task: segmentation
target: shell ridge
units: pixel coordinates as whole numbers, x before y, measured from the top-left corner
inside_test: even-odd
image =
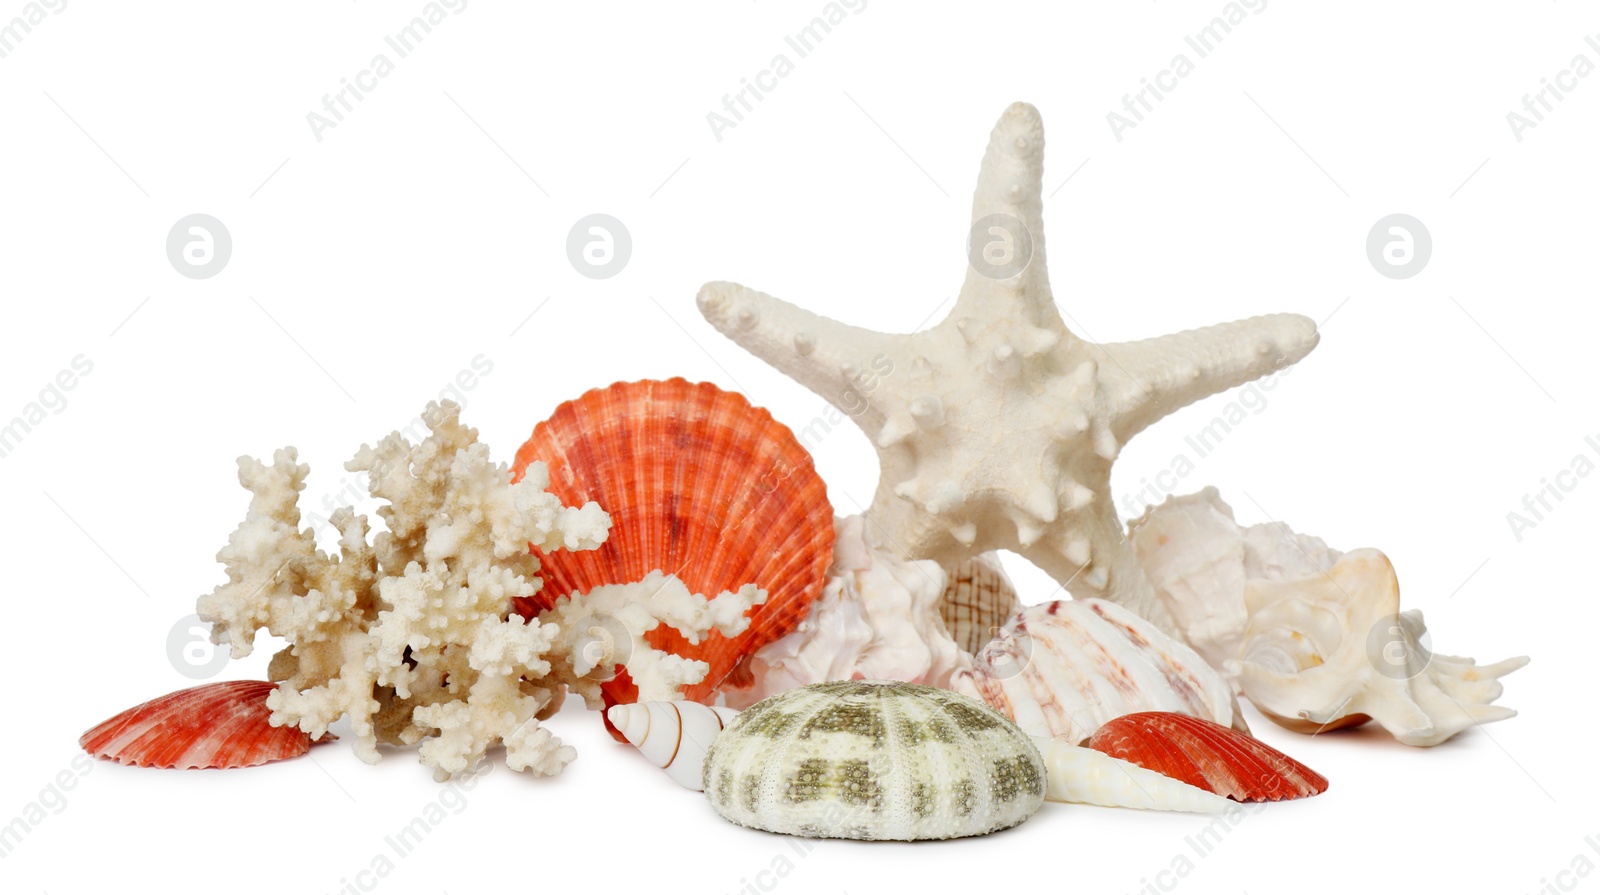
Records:
[[[1108,626],[1120,632],[1138,647],[1138,655],[1144,657],[1149,669],[1160,676],[1182,706],[1173,706],[1194,715],[1210,714],[1216,707],[1202,695],[1202,689],[1191,674],[1185,674],[1168,650],[1158,646],[1158,642],[1170,648],[1184,646],[1174,641],[1167,643],[1165,638],[1149,630],[1140,630],[1141,625],[1148,627],[1147,623],[1128,612],[1110,609],[1108,601],[1090,600],[1086,605],[1090,612]],[[1201,662],[1197,653],[1192,657]]]
[[[1095,706],[1118,704],[1114,692],[1106,692],[1104,681],[1081,670],[1085,664],[1081,648],[1070,640],[1059,644],[1050,639],[1051,629],[1043,628],[1037,632],[1025,625],[1018,625],[1017,632],[1027,640],[1017,639],[1020,654],[1013,660],[1025,664],[1013,678],[1025,686],[1029,699],[1021,704],[1038,713],[1038,722],[1050,730],[1064,729],[1077,730],[1083,726],[1081,720]],[[1019,718],[1018,723],[1026,729],[1030,726]]]
[[[1327,789],[1327,779],[1287,755],[1247,735],[1211,721],[1177,713],[1143,711],[1106,723],[1089,741],[1090,748],[1238,801],[1274,801],[1315,795]]]
[[[676,379],[612,384],[560,405],[532,434],[517,455],[518,476],[535,460],[558,463],[564,474],[551,476],[550,492],[571,505],[574,494],[594,500],[614,518],[610,535],[596,552],[539,551],[540,576],[566,594],[605,584],[631,583],[656,570],[677,576],[693,592],[710,599],[752,583],[768,592],[768,601],[752,610],[745,632],[730,638],[715,630],[693,645],[666,624],[645,635],[650,645],[710,665],[702,681],[682,688],[686,699],[708,702],[746,655],[795,629],[819,594],[832,553],[832,509],[809,454],[788,428],[738,393]],[[762,494],[755,487],[766,470],[781,464],[786,475],[776,493]],[[612,704],[635,697],[616,682],[606,682],[601,691]]]
[[[305,753],[311,746],[310,738],[296,727],[272,727],[266,698],[278,685],[264,681],[225,681],[174,692],[126,710],[89,729],[79,739],[80,746],[91,755],[138,767],[232,768],[256,765]]]

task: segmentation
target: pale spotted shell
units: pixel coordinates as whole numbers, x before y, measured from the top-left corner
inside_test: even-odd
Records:
[[[898,682],[844,681],[816,684],[771,696],[740,714],[713,742],[703,765],[703,787],[715,812],[737,824],[773,832],[815,837],[884,840],[948,839],[989,833],[1022,823],[1043,805],[1047,772],[1036,745],[1014,724],[980,702],[949,691]]]

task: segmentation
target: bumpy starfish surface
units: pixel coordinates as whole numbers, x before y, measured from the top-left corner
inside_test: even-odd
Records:
[[[1079,597],[1104,597],[1121,603],[1166,629],[1175,630],[1124,537],[1109,489],[1110,467],[1122,444],[1150,424],[1187,404],[1295,363],[1319,341],[1314,321],[1297,314],[1268,315],[1140,341],[1102,345],[1083,340],[1067,329],[1052,296],[1045,263],[1042,211],[1043,129],[1036,108],[1019,102],[1007,110],[993,130],[974,195],[969,272],[951,314],[933,328],[909,335],[884,334],[845,325],[733,283],[709,283],[697,298],[702,315],[735,342],[848,412],[878,447],[881,480],[868,515],[881,528],[883,545],[909,559],[931,558],[948,567],[988,549],[1012,549],[1044,569]]]

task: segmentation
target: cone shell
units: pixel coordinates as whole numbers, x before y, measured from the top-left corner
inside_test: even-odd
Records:
[[[261,681],[230,681],[181,690],[124,711],[87,731],[80,739],[80,746],[92,755],[132,766],[168,768],[239,768],[302,755],[310,749],[311,739],[296,727],[272,727],[266,698],[278,685]]]
[[[1098,730],[1086,745],[1093,749],[1237,801],[1272,801],[1304,797],[1323,793],[1329,785],[1327,779],[1296,760],[1254,738],[1203,719],[1167,712],[1142,712],[1115,719]]]
[[[675,782],[694,791],[701,791],[704,759],[714,739],[739,713],[731,708],[709,706],[690,701],[670,702],[651,701],[642,703],[614,705],[607,710],[607,717],[611,724],[648,759],[664,770]]]
[[[739,715],[714,741],[704,763],[704,790],[715,812],[729,821],[757,829],[800,836],[878,840],[944,839],[984,834],[1013,826],[1029,818],[1043,803],[1047,772],[1035,744],[1019,729],[987,706],[952,692],[914,684],[874,681],[844,681],[809,685],[772,696]]]
[[[1058,601],[1030,606],[1017,614],[1001,633],[975,656],[971,666],[953,675],[951,688],[983,700],[1033,735],[1061,738],[1072,744],[1080,744],[1109,720],[1137,711],[1175,711],[1226,724],[1241,723],[1231,689],[1225,679],[1186,645],[1163,633],[1152,624],[1119,605],[1100,599]]]
[[[1034,737],[1048,771],[1047,800],[1110,807],[1207,813],[1223,813],[1236,806],[1228,799],[1209,791],[1095,750],[1068,744],[1062,740]]]
[[[655,569],[678,576],[692,591],[709,597],[753,583],[769,592],[766,602],[752,610],[750,628],[732,639],[714,631],[694,645],[663,625],[647,635],[656,648],[710,664],[703,681],[684,690],[687,699],[704,702],[745,656],[796,628],[821,590],[833,550],[833,512],[811,457],[789,429],[739,395],[708,384],[676,379],[615,384],[559,406],[550,419],[538,425],[517,454],[513,475],[519,481],[535,460],[548,464],[549,491],[571,507],[595,500],[614,520],[607,541],[596,551],[538,551],[544,587],[537,598],[546,607],[560,597],[601,585],[635,582]],[[633,701],[626,682],[618,680],[604,685],[607,704]]]
[[[950,568],[946,587],[939,604],[941,618],[947,630],[958,646],[967,654],[976,654],[999,634],[1005,625],[1023,606],[996,553],[986,552]]]

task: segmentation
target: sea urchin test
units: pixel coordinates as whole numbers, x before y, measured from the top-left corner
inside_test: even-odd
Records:
[[[703,767],[703,784],[714,811],[734,823],[767,831],[815,837],[890,840],[948,839],[988,833],[1018,825],[1038,810],[1044,801],[1046,768],[1036,746],[1021,730],[986,706],[955,693],[919,685],[888,682],[846,681],[813,685],[772,696],[743,713],[713,741]]]
[[[617,705],[608,710],[609,719],[638,750],[686,789],[707,791],[714,808],[734,822],[763,829],[797,830],[801,835],[877,839],[947,838],[1003,829],[999,823],[983,828],[980,798],[1009,802],[1007,791],[1019,778],[1031,790],[1031,769],[1020,760],[1027,753],[1011,736],[971,736],[968,731],[1015,731],[1015,727],[958,695],[910,684],[851,681],[816,685],[778,695],[762,703],[777,706],[777,714],[749,721],[755,728],[731,730],[738,717],[732,710],[683,701]],[[1227,811],[1232,803],[1221,795],[1125,760],[1057,738],[1030,737],[1043,763],[1046,800],[1115,807],[1213,813]],[[770,757],[781,767],[798,748],[814,750],[777,780],[777,803],[762,803],[769,768],[758,761]],[[709,760],[723,738],[738,746],[749,773],[737,773],[725,763],[714,769]],[[791,711],[807,693],[826,697],[822,710]],[[908,789],[913,825],[903,824]],[[812,815],[797,821],[793,815],[809,808]],[[842,731],[858,738],[827,736]],[[912,703],[885,702],[890,697]]]

